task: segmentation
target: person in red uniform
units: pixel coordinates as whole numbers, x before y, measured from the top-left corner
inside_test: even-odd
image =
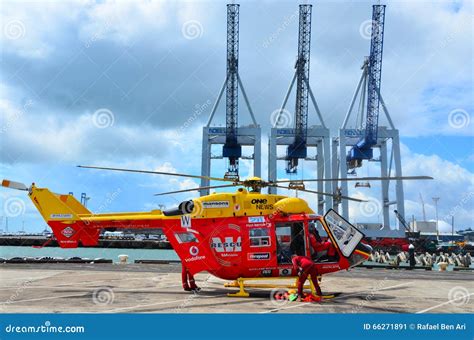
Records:
[[[315,253],[316,254],[319,252],[323,251],[327,251],[327,257],[330,258],[335,257],[336,253],[335,249],[331,242],[329,241],[323,242],[319,234],[314,226],[315,225],[310,225],[309,228],[309,239],[311,246]]]
[[[322,296],[322,292],[317,279],[318,274],[316,265],[309,257],[303,256],[293,256],[292,259],[293,267],[298,270],[299,274],[298,287],[298,297],[301,299],[303,296],[303,288],[306,281],[310,274],[310,279],[315,287],[318,296]]]
[[[183,289],[186,291],[199,291],[200,289],[196,284],[193,276],[189,271],[183,264],[182,266],[182,281]]]

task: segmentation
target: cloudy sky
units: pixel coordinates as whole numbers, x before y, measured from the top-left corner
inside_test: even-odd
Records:
[[[155,198],[154,193],[193,187],[197,182],[169,177],[100,172],[75,168],[77,164],[104,165],[199,174],[202,125],[206,122],[225,75],[226,31],[226,3],[215,1],[7,1],[0,3],[1,26],[0,95],[1,129],[1,177],[46,187],[61,193],[73,192],[77,197],[84,191],[91,198],[87,206],[94,211],[137,211],[172,205],[194,195],[186,194]],[[450,215],[454,214],[457,229],[472,226],[474,206],[473,77],[473,33],[474,15],[472,1],[387,1],[382,85],[382,94],[401,137],[404,175],[432,175],[435,181],[405,184],[406,216],[422,219],[420,193],[425,200],[427,219],[435,219],[432,197],[439,196],[439,214],[443,231],[449,229]],[[294,1],[242,1],[240,9],[240,74],[257,119],[263,130],[263,173],[266,173],[267,144],[272,112],[279,107],[293,74],[297,44],[298,6]],[[313,12],[310,82],[325,120],[334,136],[341,124],[360,75],[363,58],[369,51],[371,3],[356,1],[314,1]],[[8,215],[9,230],[20,230],[24,220],[26,231],[40,231],[45,225],[23,192],[0,190],[3,229]],[[376,202],[374,211],[351,204],[352,221],[380,221],[379,188],[361,189],[350,186],[350,194]],[[377,163],[371,163],[358,170],[359,175],[379,175]],[[299,176],[315,177],[314,164],[301,165]],[[240,124],[250,124],[250,116],[241,101]],[[214,121],[215,125],[224,125],[224,106],[220,106]],[[212,175],[223,176],[224,162],[215,161]],[[241,175],[251,174],[249,162],[242,162]],[[318,124],[315,112],[310,108],[310,124]],[[293,113],[294,99],[288,103],[288,110]],[[314,197],[308,197],[314,208]]]

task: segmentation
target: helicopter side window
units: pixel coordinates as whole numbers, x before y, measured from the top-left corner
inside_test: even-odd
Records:
[[[305,244],[303,222],[288,222],[286,223],[277,223],[276,226],[277,254],[278,264],[287,264],[291,263],[291,256],[295,254],[305,256]]]
[[[177,240],[180,244],[184,243],[197,242],[197,240],[194,234],[189,232],[182,232],[178,233],[175,233],[176,238]]]
[[[259,247],[270,246],[270,232],[269,228],[253,228],[249,230],[250,246],[253,247]]]

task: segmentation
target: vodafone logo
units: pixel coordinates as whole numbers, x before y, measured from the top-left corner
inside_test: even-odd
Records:
[[[197,246],[191,246],[189,250],[190,255],[193,256],[197,256],[199,254],[199,250]]]

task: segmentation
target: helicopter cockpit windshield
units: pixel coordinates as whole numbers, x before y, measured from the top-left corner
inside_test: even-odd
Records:
[[[330,230],[342,253],[345,257],[349,257],[357,246],[364,236],[360,231],[344,219],[338,214],[334,210],[330,209],[327,213],[324,218],[328,227]]]

